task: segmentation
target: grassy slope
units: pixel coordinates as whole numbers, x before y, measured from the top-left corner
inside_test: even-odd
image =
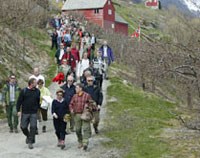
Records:
[[[45,73],[46,77],[46,86],[49,86],[51,82],[51,79],[54,77],[56,68],[56,64],[54,64],[54,55],[56,50],[51,50],[50,47],[50,38],[47,33],[43,30],[38,29],[34,28],[29,28],[29,29],[23,32],[21,32],[21,35],[26,37],[27,38],[37,47],[39,51],[44,51],[49,54],[49,55],[51,58],[50,64],[51,63]]]
[[[168,110],[173,110],[175,107],[175,105],[169,102],[163,100],[151,94],[142,92],[142,91],[133,87],[133,85],[124,85],[120,79],[115,77],[111,79],[112,85],[108,89],[108,93],[109,97],[115,97],[117,100],[117,102],[111,102],[107,104],[108,116],[106,122],[107,122],[105,130],[106,136],[112,139],[112,141],[106,144],[109,147],[115,147],[121,149],[121,153],[122,157],[129,158],[134,158],[132,157],[141,158],[159,158],[166,154],[170,152],[170,148],[168,143],[162,140],[159,136],[163,129],[171,126],[170,121],[174,119],[174,115],[170,114]]]

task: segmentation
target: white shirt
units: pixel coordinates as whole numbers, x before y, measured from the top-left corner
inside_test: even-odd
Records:
[[[9,85],[10,95],[10,101],[13,102],[15,101],[15,86],[13,85]]]
[[[104,56],[104,57],[108,57],[107,50],[107,46],[103,46]]]
[[[91,44],[95,44],[95,37],[93,35],[91,38]]]
[[[60,51],[59,60],[61,60],[64,54],[64,49],[61,49]]]
[[[77,72],[77,76],[80,76],[78,77],[82,76],[85,69],[89,68],[89,59],[81,59],[83,60],[79,62],[79,64]]]

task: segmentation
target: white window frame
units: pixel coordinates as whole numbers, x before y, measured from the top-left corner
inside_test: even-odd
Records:
[[[112,10],[110,9],[108,9],[108,15],[112,15]]]

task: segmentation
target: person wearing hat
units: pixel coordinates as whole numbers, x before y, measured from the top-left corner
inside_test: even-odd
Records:
[[[64,121],[64,117],[65,115],[70,113],[69,111],[69,107],[67,102],[64,98],[64,90],[62,89],[58,89],[56,92],[56,99],[54,99],[52,103],[52,107],[51,111],[53,116],[53,124],[55,129],[55,133],[57,137],[58,141],[58,142],[57,146],[62,148],[63,150],[65,147],[65,137],[66,131],[65,133],[66,127],[66,122]]]

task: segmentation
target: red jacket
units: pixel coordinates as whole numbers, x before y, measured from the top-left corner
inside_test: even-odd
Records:
[[[76,61],[77,59],[78,63],[80,61],[79,52],[76,48],[71,48],[71,53],[74,57]]]
[[[74,56],[70,53],[65,53],[63,56],[61,61],[64,59],[68,60],[67,61],[67,65],[71,66],[72,70],[75,70],[76,66],[76,62]]]

